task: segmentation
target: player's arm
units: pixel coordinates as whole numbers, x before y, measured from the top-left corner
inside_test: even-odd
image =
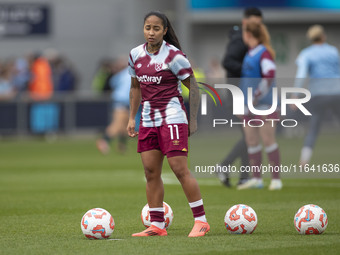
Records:
[[[308,76],[308,62],[304,54],[300,53],[296,61],[297,66],[296,79],[295,77],[294,87],[299,88],[300,88],[304,87],[305,81]],[[295,111],[299,108],[294,104],[290,104],[290,109],[294,111]],[[298,98],[298,94],[294,93],[291,97],[292,99],[296,99]]]
[[[197,129],[197,117],[199,106],[199,100],[200,102],[198,86],[195,78],[194,75],[191,75],[182,81],[182,82],[189,90],[189,102],[190,106],[189,121],[189,135],[194,133]]]
[[[270,54],[267,51],[262,54],[260,62],[261,72],[262,78],[257,88],[254,92],[254,100],[253,104],[256,105],[258,101],[266,96],[272,88],[274,81],[276,70],[276,66],[274,61]]]
[[[134,137],[138,135],[138,132],[135,131],[135,125],[136,127],[135,118],[136,115],[141,102],[141,92],[140,85],[137,79],[138,78],[132,77],[131,79],[130,98],[130,112],[128,124],[127,129],[128,134],[130,137]]]

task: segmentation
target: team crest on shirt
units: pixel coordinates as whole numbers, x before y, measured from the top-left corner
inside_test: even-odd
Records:
[[[155,63],[155,70],[158,72],[162,70],[163,63]]]

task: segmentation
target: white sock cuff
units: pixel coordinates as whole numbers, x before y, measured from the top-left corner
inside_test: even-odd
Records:
[[[164,229],[165,227],[165,222],[157,222],[155,221],[150,224],[153,225],[161,229]]]
[[[266,153],[270,153],[274,151],[278,148],[278,144],[276,143],[275,143],[271,145],[266,147],[265,148]]]
[[[192,208],[197,207],[203,205],[203,201],[201,198],[200,200],[193,202],[190,203],[189,201],[189,206]]]
[[[261,144],[257,146],[248,147],[248,153],[250,154],[254,154],[259,152],[263,149],[262,148]]]
[[[165,211],[164,208],[165,207],[160,207],[158,208],[149,208],[149,211],[163,212]]]

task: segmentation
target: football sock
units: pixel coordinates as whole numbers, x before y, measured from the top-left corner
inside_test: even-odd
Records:
[[[193,213],[193,215],[195,219],[196,220],[194,221],[199,220],[203,222],[207,222],[207,220],[205,214],[203,203],[203,201],[201,198],[200,200],[193,202],[189,203],[189,205]]]
[[[280,157],[278,145],[279,144],[275,143],[271,145],[266,147],[265,150],[268,156],[269,163],[270,165],[275,167],[276,166],[280,167]],[[275,169],[278,171],[272,171],[272,178],[275,179],[279,179],[280,177],[280,173],[279,169]]]
[[[164,215],[164,207],[161,207],[157,208],[149,208],[150,216],[151,225],[153,225],[159,228],[163,229],[165,228]]]
[[[262,162],[262,146],[260,145],[252,147],[250,147],[248,148],[248,152],[249,162],[251,166],[256,166],[259,168],[253,169],[253,174],[254,178],[260,179],[261,177],[261,171],[260,167]]]

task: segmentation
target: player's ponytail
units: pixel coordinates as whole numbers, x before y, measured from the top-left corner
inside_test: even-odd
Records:
[[[245,27],[246,31],[251,33],[255,38],[259,40],[260,43],[264,45],[271,55],[274,60],[275,58],[275,51],[272,46],[271,43],[270,35],[267,28],[263,23],[255,22],[248,21],[245,25]]]
[[[271,44],[271,40],[269,32],[267,28],[264,24],[261,23],[260,28],[261,28],[262,42],[262,43],[267,49],[271,55],[274,60],[276,55],[274,48],[273,50],[273,48]]]
[[[181,47],[177,37],[173,28],[169,20],[166,15],[158,11],[150,11],[144,18],[144,23],[148,17],[152,16],[156,16],[162,20],[163,25],[164,29],[166,28],[168,29],[166,34],[165,34],[163,39],[170,44],[174,45],[177,48],[181,50]]]

